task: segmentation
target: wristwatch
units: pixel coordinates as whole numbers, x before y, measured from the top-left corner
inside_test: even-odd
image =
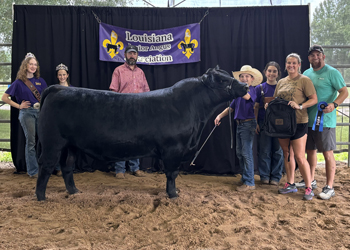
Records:
[[[302,103],[300,106],[299,104],[299,109],[302,110],[303,106],[302,108]]]
[[[335,110],[338,106],[339,105],[335,102],[333,102]]]

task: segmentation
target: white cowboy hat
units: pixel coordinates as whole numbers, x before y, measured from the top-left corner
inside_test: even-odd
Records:
[[[239,80],[239,75],[243,73],[246,73],[251,75],[255,78],[254,79],[252,83],[252,86],[256,86],[262,82],[263,78],[263,77],[259,70],[256,69],[251,67],[250,65],[245,65],[243,66],[242,66],[240,71],[232,72],[234,78],[238,80]]]

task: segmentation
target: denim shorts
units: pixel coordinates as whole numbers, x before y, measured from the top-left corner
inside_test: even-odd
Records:
[[[294,140],[298,139],[302,137],[306,134],[308,133],[308,123],[299,123],[301,124],[297,124],[297,128],[295,133],[294,136],[291,137],[290,140]]]
[[[317,131],[313,131],[311,127],[309,127],[308,130],[308,136],[306,145],[306,149],[309,150],[318,150],[318,152],[324,152],[334,150],[336,149],[336,133],[335,128],[331,128],[325,127],[322,132]]]

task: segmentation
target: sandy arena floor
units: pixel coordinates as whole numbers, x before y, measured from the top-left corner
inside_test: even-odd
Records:
[[[180,191],[180,198],[173,200],[168,199],[165,192],[165,174],[149,173],[143,178],[127,175],[125,180],[119,180],[109,173],[100,172],[75,174],[76,187],[82,192],[71,196],[66,193],[62,177],[51,176],[46,193],[47,201],[39,203],[34,196],[36,180],[30,178],[25,174],[14,174],[13,164],[6,163],[0,169],[0,249],[30,250],[67,249],[85,250],[114,249],[141,249],[145,250],[168,249],[184,249],[206,250],[229,249],[350,249],[350,168],[343,163],[338,163],[335,182],[336,196],[327,201],[315,198],[311,201],[302,201],[303,189],[296,193],[284,195],[277,194],[278,187],[260,184],[256,175],[256,190],[245,193],[239,193],[235,191],[240,177],[226,176],[182,175],[177,178],[177,186]],[[321,165],[317,170],[316,177],[319,186],[314,193],[319,193],[325,184],[325,170]],[[300,175],[297,171],[296,180],[301,180]],[[279,187],[285,183],[284,176]]]

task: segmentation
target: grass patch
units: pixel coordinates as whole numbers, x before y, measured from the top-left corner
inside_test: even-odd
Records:
[[[349,142],[349,126],[337,126],[336,129],[336,141],[339,142]],[[337,123],[349,123],[349,118],[345,116],[338,112],[337,119]],[[337,149],[348,149],[348,146],[346,145],[337,145]],[[348,114],[348,111],[345,111],[344,107],[339,110],[343,112],[343,113]]]
[[[347,161],[348,159],[348,153],[346,152],[341,152],[343,153],[338,153],[334,154],[335,160],[338,161]],[[317,153],[317,162],[325,162],[325,160],[323,154],[324,153]]]
[[[10,123],[0,123],[0,139],[10,139]],[[0,109],[0,120],[10,120],[10,110],[6,110]],[[3,149],[10,149],[10,142],[0,142],[0,148]]]
[[[12,157],[10,152],[8,152],[0,151],[0,162],[12,162]]]
[[[0,123],[0,139],[10,139],[10,123]],[[10,110],[8,109],[0,109],[0,120],[10,120]],[[10,150],[10,142],[0,142],[0,149],[6,149]],[[1,97],[8,88],[8,86],[6,85],[0,85],[0,95]],[[9,107],[8,103],[1,107],[4,108],[4,107],[8,108]]]

